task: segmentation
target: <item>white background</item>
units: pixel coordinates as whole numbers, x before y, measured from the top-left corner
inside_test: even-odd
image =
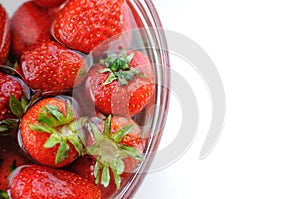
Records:
[[[297,0],[254,0],[250,1],[242,0],[211,0],[207,1],[199,0],[153,0],[160,15],[165,28],[184,34],[198,43],[209,55],[216,65],[224,83],[227,101],[227,107],[226,120],[222,136],[214,151],[205,160],[198,160],[201,147],[208,129],[211,116],[211,105],[206,86],[202,79],[189,70],[189,66],[182,61],[175,57],[171,57],[172,67],[186,76],[191,84],[197,84],[194,88],[199,102],[200,120],[197,136],[189,150],[181,159],[166,169],[148,175],[133,199],[163,199],[170,198],[174,199],[191,198],[215,199],[224,198],[236,199],[271,198],[300,198],[299,186],[300,182],[300,129],[299,125],[300,113],[300,94],[299,90],[300,80],[300,19],[299,4]],[[176,97],[172,96],[168,121],[160,148],[166,147],[176,135],[180,124],[180,106],[176,100]],[[0,0],[1,3],[6,2],[11,0]]]
[[[300,113],[300,22],[299,1],[287,0],[254,0],[250,1],[242,0],[211,0],[207,1],[183,0],[162,1],[153,0],[160,15],[164,27],[186,35],[198,43],[207,52],[214,62],[222,78],[225,89],[227,101],[226,120],[222,136],[213,152],[204,160],[198,160],[201,147],[208,128],[211,111],[211,106],[205,85],[200,77],[196,78],[190,72],[191,81],[198,81],[198,96],[200,116],[198,135],[189,151],[178,161],[170,167],[159,172],[149,174],[135,196],[136,199],[161,199],[170,198],[174,199],[191,198],[215,199],[226,198],[234,199],[273,198],[300,198],[300,129],[299,125]],[[175,125],[179,115],[174,114],[174,108],[178,110],[179,104],[172,97],[171,112],[161,146],[166,146],[176,131]],[[178,71],[183,71],[187,67],[171,56],[171,63],[173,68]]]

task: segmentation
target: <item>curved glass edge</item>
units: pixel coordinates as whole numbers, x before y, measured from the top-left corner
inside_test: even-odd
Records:
[[[169,63],[169,57],[167,49],[167,44],[164,32],[162,28],[162,25],[157,12],[151,0],[127,0],[127,3],[132,9],[139,17],[141,21],[142,28],[148,31],[146,32],[149,42],[149,47],[152,52],[153,60],[155,65],[156,75],[156,83],[157,83],[155,100],[154,104],[156,105],[154,109],[152,122],[150,131],[150,135],[144,152],[145,156],[145,161],[138,166],[136,173],[134,173],[122,191],[118,195],[116,198],[121,198],[123,199],[132,198],[135,193],[141,184],[147,172],[150,167],[154,157],[155,152],[158,148],[167,117],[169,101],[170,76]]]

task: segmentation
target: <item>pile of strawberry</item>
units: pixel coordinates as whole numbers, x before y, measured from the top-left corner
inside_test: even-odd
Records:
[[[130,12],[124,0],[33,0],[23,3],[10,18],[4,7],[0,3],[0,198],[25,199],[94,198],[111,198],[124,187],[139,163],[143,161],[143,148],[145,141],[142,137],[142,129],[137,120],[154,95],[154,78],[152,66],[149,59],[143,52],[130,49],[131,34],[122,34],[134,28]],[[113,38],[121,41],[118,49],[108,50],[109,41]]]

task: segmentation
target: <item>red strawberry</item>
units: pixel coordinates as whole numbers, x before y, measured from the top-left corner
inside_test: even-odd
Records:
[[[73,51],[68,49],[53,41],[47,41],[39,43],[24,51],[20,61],[25,82],[27,83],[29,87],[35,90],[40,90],[43,92],[52,92],[56,94],[65,92],[71,89],[82,81],[85,74],[87,70],[87,65],[84,57]]]
[[[104,198],[112,198],[116,191],[117,190],[124,186],[131,176],[139,160],[143,160],[140,156],[142,150],[141,129],[133,120],[121,117],[113,117],[109,116],[106,120],[99,124],[90,123],[91,132],[91,136],[94,137],[94,145],[88,147],[88,155],[78,158],[75,162],[70,165],[69,169],[74,172],[94,183],[99,184]]]
[[[20,150],[12,137],[6,136],[8,137],[0,137],[1,141],[0,142],[1,143],[0,148],[0,190],[6,191],[8,189],[9,177],[10,173],[16,168],[22,165],[24,165],[30,163],[30,161],[23,156],[20,152]]]
[[[35,165],[31,165],[29,166],[25,166],[18,169],[13,173],[12,178],[10,182],[10,194],[13,199],[22,199],[26,198],[35,199],[64,199],[68,198],[89,199],[101,199],[101,192],[99,188],[76,174],[67,171],[54,169]]]
[[[105,60],[101,60],[103,64],[93,68],[86,82],[86,89],[88,94],[98,109],[105,114],[110,114],[128,116],[132,116],[138,113],[149,103],[154,91],[153,72],[151,64],[147,57],[142,52],[136,51],[131,51],[118,55],[114,54],[110,54]]]
[[[12,54],[17,58],[19,58],[25,48],[34,44],[37,42],[45,40],[51,40],[50,28],[54,18],[53,14],[50,13],[48,9],[41,7],[30,1],[28,1],[18,8],[18,9],[14,14],[11,20],[12,40]]]
[[[56,39],[70,48],[86,53],[90,52],[96,47],[104,41],[114,36],[127,31],[131,28],[128,8],[127,8],[124,0],[70,0],[61,11],[54,23],[53,30],[53,35]]]
[[[60,6],[60,5],[66,1],[67,0],[31,0],[34,2],[38,5],[42,7],[51,8]]]
[[[46,98],[39,101],[35,104],[26,112],[21,121],[19,129],[21,138],[20,143],[28,155],[30,155],[32,159],[41,164],[52,167],[62,167],[67,165],[74,161],[81,154],[83,147],[78,134],[77,128],[80,129],[84,122],[85,118],[82,118],[75,121],[75,114],[69,101],[62,98]]]
[[[5,63],[9,52],[10,44],[11,40],[10,25],[9,18],[7,13],[3,6],[0,3],[0,65]]]
[[[27,100],[25,96],[24,98],[25,93],[25,89],[21,83],[21,80],[7,74],[0,72],[0,133],[3,132],[10,130],[15,127],[16,123],[17,122],[13,119],[19,118],[21,117],[27,105]]]

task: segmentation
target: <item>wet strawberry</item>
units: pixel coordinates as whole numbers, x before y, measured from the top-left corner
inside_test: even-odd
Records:
[[[17,122],[15,119],[20,118],[23,114],[28,102],[27,103],[27,99],[25,96],[25,92],[26,92],[20,80],[10,75],[0,72],[0,133],[8,131],[12,129],[16,126]]]
[[[86,83],[86,89],[88,94],[98,110],[106,114],[110,114],[126,116],[132,116],[140,112],[149,102],[154,92],[153,73],[152,67],[150,62],[146,55],[138,51],[129,51],[127,52],[123,52],[119,55],[111,54],[99,65],[93,68],[88,77]]]
[[[114,196],[120,188],[124,186],[131,176],[135,168],[139,161],[142,161],[141,154],[142,148],[143,148],[141,136],[141,130],[137,124],[130,119],[119,117],[112,117],[110,116],[99,124],[95,124],[90,122],[89,126],[91,134],[90,136],[94,139],[93,145],[87,147],[88,155],[79,158],[67,168],[94,183],[99,185],[102,191],[104,198],[110,198]]]
[[[101,199],[101,192],[99,188],[76,174],[67,171],[54,169],[35,165],[31,165],[29,166],[25,166],[18,169],[13,173],[12,178],[10,182],[10,193],[12,198],[17,199],[22,199],[26,198],[35,199],[64,199],[68,198],[89,199]]]
[[[40,7],[33,2],[29,0],[19,7],[12,17],[11,21],[12,39],[12,50],[11,48],[12,53],[15,58],[19,58],[21,55],[24,49],[40,41],[49,40],[51,39],[50,28],[52,23],[54,19],[54,15],[50,13],[48,9]]]
[[[114,36],[127,31],[131,28],[129,14],[124,0],[69,0],[62,10],[54,23],[53,30],[53,35],[57,40],[70,48],[86,53],[90,52],[104,41]]]
[[[37,162],[43,165],[53,167],[62,167],[67,165],[74,161],[82,152],[83,146],[78,134],[77,128],[80,129],[80,127],[84,122],[84,118],[74,121],[76,113],[75,114],[69,101],[62,98],[44,98],[35,104],[26,112],[21,121],[19,129],[20,135],[20,143],[28,155]]]
[[[11,39],[10,24],[9,18],[7,13],[4,7],[0,4],[0,65],[5,63],[7,59],[9,51]]]
[[[85,74],[87,70],[87,65],[84,57],[73,51],[53,41],[47,41],[45,42],[41,42],[25,50],[21,58],[20,63],[22,67],[22,71],[24,79],[28,86],[34,90],[39,90],[45,92],[57,94],[62,94],[76,86],[81,83]]]

